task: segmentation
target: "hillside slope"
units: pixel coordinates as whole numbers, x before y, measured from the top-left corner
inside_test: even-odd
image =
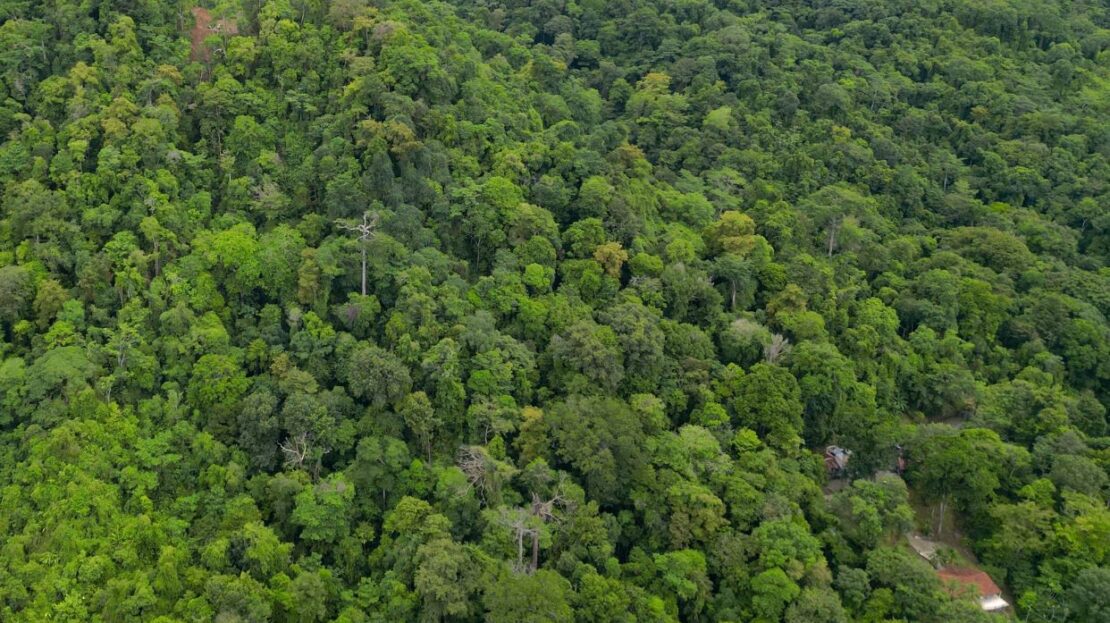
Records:
[[[555,621],[989,622],[973,599],[953,597],[899,536],[914,523],[907,486],[926,503],[955,510],[971,550],[1028,622],[1091,622],[1110,618],[1110,50],[1110,16],[1105,3],[1021,0],[832,2],[715,0],[530,1],[228,0],[216,3],[0,0],[0,621]],[[849,448],[851,485],[826,498],[824,448]]]

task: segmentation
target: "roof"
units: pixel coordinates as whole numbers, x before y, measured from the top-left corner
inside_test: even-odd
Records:
[[[1009,603],[1005,601],[1002,597],[995,595],[993,596],[980,598],[980,606],[985,611],[991,612],[1004,609],[1009,607]]]
[[[956,568],[945,568],[937,571],[939,577],[946,582],[954,582],[966,585],[973,586],[978,592],[978,597],[989,597],[1001,594],[1001,590],[985,572],[976,569]]]
[[[927,560],[932,560],[936,555],[938,547],[938,543],[915,534],[911,534],[906,536],[912,548],[921,556]]]
[[[838,446],[827,446],[825,454],[825,460],[826,466],[830,469],[844,469],[849,461],[852,452]]]

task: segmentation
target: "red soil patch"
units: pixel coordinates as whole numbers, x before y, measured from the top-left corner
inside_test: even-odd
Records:
[[[196,6],[191,11],[194,17],[194,27],[190,30],[191,46],[191,59],[195,61],[207,61],[210,57],[210,52],[204,44],[205,39],[212,34],[234,35],[238,34],[237,23],[233,20],[221,19],[213,21],[211,14],[206,8]]]
[[[999,595],[1001,590],[988,574],[980,570],[961,568],[944,568],[937,571],[938,576],[947,583],[954,583],[974,587],[977,592],[977,597]]]

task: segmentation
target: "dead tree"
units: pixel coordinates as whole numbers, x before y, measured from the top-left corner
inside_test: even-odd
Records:
[[[543,523],[556,523],[560,520],[554,512],[557,505],[565,506],[565,500],[560,495],[556,495],[552,498],[548,500],[543,500],[533,491],[530,513],[533,517],[537,518]],[[539,530],[537,529],[531,533],[532,539],[532,558],[530,566],[530,572],[534,572],[538,568],[539,560]]]
[[[837,241],[837,237],[843,223],[843,218],[831,221],[828,226],[827,255],[831,258],[836,247]]]
[[[767,363],[773,364],[791,351],[791,346],[788,339],[780,334],[774,334],[770,343],[765,346],[764,350]]]
[[[349,222],[337,221],[338,226],[344,230],[356,232],[358,233],[357,239],[360,244],[361,266],[361,292],[362,296],[367,296],[367,243],[373,236],[380,217],[378,213],[365,212],[362,217],[362,221],[353,223]]]
[[[532,493],[532,504],[526,508],[500,508],[497,523],[510,531],[516,544],[517,559],[513,567],[517,573],[532,573],[538,570],[541,532],[544,524],[557,523],[561,520],[556,513],[557,507],[568,507],[563,496],[558,495],[546,500],[542,499],[536,493]],[[531,559],[525,562],[525,541],[531,539]]]
[[[516,541],[518,557],[513,570],[519,573],[524,572],[530,573],[535,567],[531,565],[526,566],[524,562],[524,543],[526,537],[531,537],[533,541],[533,560],[538,553],[538,540],[539,532],[538,527],[534,525],[534,518],[530,513],[521,508],[502,508],[498,523],[512,532]]]
[[[495,483],[490,472],[496,470],[496,466],[491,464],[490,458],[483,448],[479,446],[464,446],[459,448],[456,459],[456,463],[467,479],[470,486],[476,490],[480,499],[484,502],[488,501],[489,497],[495,491]]]
[[[295,437],[288,438],[285,442],[278,444],[284,456],[284,466],[287,468],[301,468],[309,454],[310,446],[310,441],[306,432],[303,432]]]

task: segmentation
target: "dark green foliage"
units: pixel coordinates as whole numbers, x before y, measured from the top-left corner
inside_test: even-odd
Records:
[[[1104,3],[1049,0],[815,2],[399,0],[233,0],[195,3],[0,0],[0,621],[296,622],[537,621],[972,622],[986,617],[972,600],[953,598],[900,538],[911,526],[960,535],[1030,623],[1105,621],[1110,565],[1110,322],[1110,16]],[[821,454],[832,443],[853,450],[844,489],[825,497]]]

